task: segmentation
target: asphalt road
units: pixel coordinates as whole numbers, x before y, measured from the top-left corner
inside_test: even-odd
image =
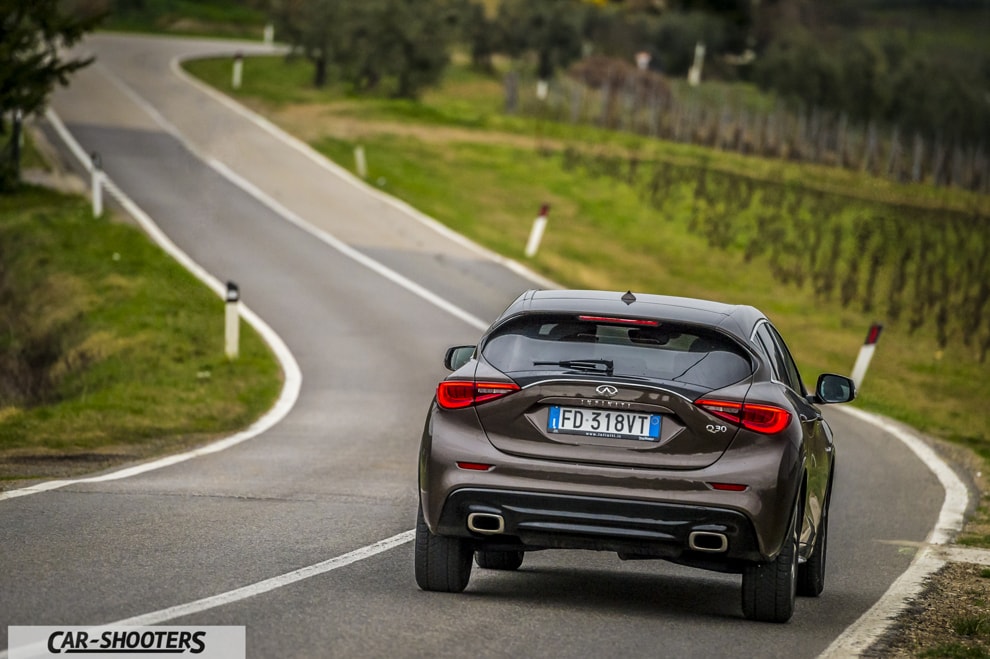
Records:
[[[300,399],[283,421],[264,434],[231,449],[123,480],[86,484],[0,501],[0,642],[6,647],[8,625],[87,625],[113,622],[231,591],[347,554],[412,529],[416,506],[416,456],[422,423],[449,345],[474,342],[480,330],[286,220],[287,212],[486,322],[533,282],[340,177],[249,119],[175,75],[168,63],[179,54],[228,53],[242,45],[100,34],[87,42],[99,60],[54,95],[53,106],[87,152],[99,151],[108,174],[190,256],[218,278],[239,282],[245,302],[281,336],[302,368]],[[826,591],[819,599],[801,599],[790,625],[755,624],[742,619],[738,578],[654,562],[621,563],[615,555],[586,552],[531,553],[517,574],[476,572],[465,594],[424,594],[414,584],[410,542],[266,592],[168,620],[170,624],[246,625],[249,657],[514,656],[814,657],[876,601],[905,568],[935,523],[944,494],[935,477],[898,440],[832,412],[838,455]],[[217,171],[225,166],[256,188],[253,196]],[[277,213],[258,196],[276,200],[286,211]]]

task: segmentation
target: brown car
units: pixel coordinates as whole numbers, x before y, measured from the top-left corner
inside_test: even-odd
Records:
[[[526,292],[512,303],[475,345],[450,348],[444,364],[454,372],[440,383],[426,421],[419,458],[420,506],[416,531],[415,580],[423,590],[460,592],[469,584],[473,558],[482,569],[519,569],[527,551],[555,548],[614,551],[623,559],[664,559],[700,568],[742,574],[742,610],[747,618],[785,623],[792,616],[796,594],[817,596],[824,587],[828,510],[835,460],[832,432],[816,406],[853,400],[853,382],[842,375],[821,374],[814,393],[808,394],[785,343],[765,315],[754,308],[693,299],[616,292],[555,290]]]

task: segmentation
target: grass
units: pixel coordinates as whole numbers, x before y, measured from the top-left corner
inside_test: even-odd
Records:
[[[51,459],[68,466],[77,457],[80,469],[172,451],[247,425],[272,406],[280,388],[280,370],[270,352],[252,328],[243,329],[240,359],[226,360],[223,343],[223,302],[133,227],[93,217],[85,200],[25,185],[18,192],[0,197],[0,308],[5,321],[0,343],[0,357],[8,365],[0,392],[0,479],[15,480],[46,475]]]
[[[980,647],[973,647],[958,643],[949,643],[945,644],[941,644],[921,652],[918,656],[923,658],[938,659],[990,659],[990,654],[984,649]]]
[[[134,6],[124,7],[125,3],[119,1],[104,21],[102,27],[109,30],[208,36],[216,37],[261,39],[267,15],[262,11],[235,0],[145,0],[140,3],[126,3]]]
[[[984,615],[979,616],[963,616],[956,618],[953,622],[953,629],[957,635],[968,637],[973,637],[990,636],[990,616]]]
[[[615,153],[687,167],[705,165],[715,171],[747,176],[756,186],[785,184],[786,189],[825,192],[825,198],[849,205],[851,216],[866,206],[902,216],[917,209],[990,214],[990,199],[962,191],[893,184],[848,171],[758,159],[553,122],[502,116],[500,109],[501,88],[496,81],[455,67],[442,87],[426,94],[420,104],[377,98],[354,98],[338,87],[317,91],[308,86],[304,63],[256,57],[247,62],[252,73],[237,96],[304,138],[334,161],[354,170],[353,148],[360,143],[366,149],[370,181],[480,243],[520,261],[535,210],[545,201],[551,204],[550,224],[539,255],[529,265],[565,286],[662,292],[752,304],[767,312],[788,339],[806,378],[811,381],[819,371],[849,372],[867,329],[879,313],[815,297],[809,285],[783,284],[771,274],[766,258],[747,261],[739,248],[714,249],[704,235],[691,228],[693,199],[686,195],[668,200],[661,211],[646,201],[641,189],[618,176],[566,166],[560,154],[568,147],[600,154]],[[973,346],[956,340],[941,348],[930,325],[911,333],[903,322],[888,324],[856,405],[897,418],[925,431],[960,443],[990,459],[990,365],[975,358]],[[229,93],[229,63],[200,60],[187,65],[193,73]]]
[[[324,119],[343,118],[364,123],[405,125],[473,131],[476,136],[495,135],[529,147],[575,145],[601,153],[636,154],[643,159],[658,159],[677,165],[706,165],[717,171],[733,173],[865,200],[916,207],[990,213],[990,198],[972,192],[921,185],[904,185],[839,168],[750,157],[733,152],[722,152],[692,145],[658,141],[596,127],[552,121],[549,116],[532,118],[503,114],[502,85],[496,78],[474,72],[462,64],[450,67],[441,87],[427,90],[419,102],[370,96],[357,97],[338,84],[319,89],[312,87],[312,66],[302,57],[253,57],[245,59],[243,85],[238,91],[231,88],[231,63],[229,59],[209,59],[186,62],[186,68],[198,77],[266,114],[302,104],[320,105]],[[694,93],[710,98],[721,97],[731,93],[721,89]]]
[[[50,171],[50,166],[40,153],[29,130],[23,132],[24,138],[24,147],[21,154],[21,170],[36,169],[44,171]]]

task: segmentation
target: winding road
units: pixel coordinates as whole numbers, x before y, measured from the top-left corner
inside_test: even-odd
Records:
[[[284,418],[257,436],[220,451],[124,478],[83,482],[0,500],[0,647],[7,647],[7,625],[85,625],[129,621],[193,625],[245,625],[250,657],[621,657],[814,657],[821,653],[884,594],[910,564],[938,521],[945,493],[937,477],[899,439],[849,414],[828,411],[837,439],[838,469],[831,522],[827,588],[821,598],[800,600],[792,623],[772,626],[742,619],[738,576],[692,570],[660,562],[621,562],[613,553],[537,552],[515,574],[477,571],[461,596],[420,592],[413,579],[411,534],[416,512],[416,457],[422,424],[449,345],[475,342],[483,327],[521,291],[542,285],[523,270],[472,245],[353,179],[253,116],[178,73],[176,58],[265,49],[229,42],[100,34],[85,41],[98,60],[53,96],[53,108],[85,152],[99,151],[107,175],[183,252],[219,280],[236,280],[246,304],[280,337],[300,368],[298,396]]]

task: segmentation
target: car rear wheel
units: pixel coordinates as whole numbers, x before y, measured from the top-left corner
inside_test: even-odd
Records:
[[[828,521],[829,502],[830,496],[827,496],[819,524],[819,529],[812,552],[805,563],[799,566],[797,593],[802,596],[813,597],[819,596],[824,591],[827,547]]]
[[[742,606],[745,617],[752,620],[781,623],[786,622],[793,616],[798,578],[799,507],[799,502],[793,510],[785,542],[779,554],[773,561],[744,567],[742,582]]]
[[[524,559],[524,551],[479,551],[475,552],[475,560],[478,566],[482,568],[496,570],[505,570],[509,571],[516,570],[520,567]]]
[[[417,518],[415,544],[415,575],[418,586],[423,590],[441,592],[462,592],[466,587],[471,575],[473,550],[468,540],[460,538],[435,535],[428,528],[420,505]]]

